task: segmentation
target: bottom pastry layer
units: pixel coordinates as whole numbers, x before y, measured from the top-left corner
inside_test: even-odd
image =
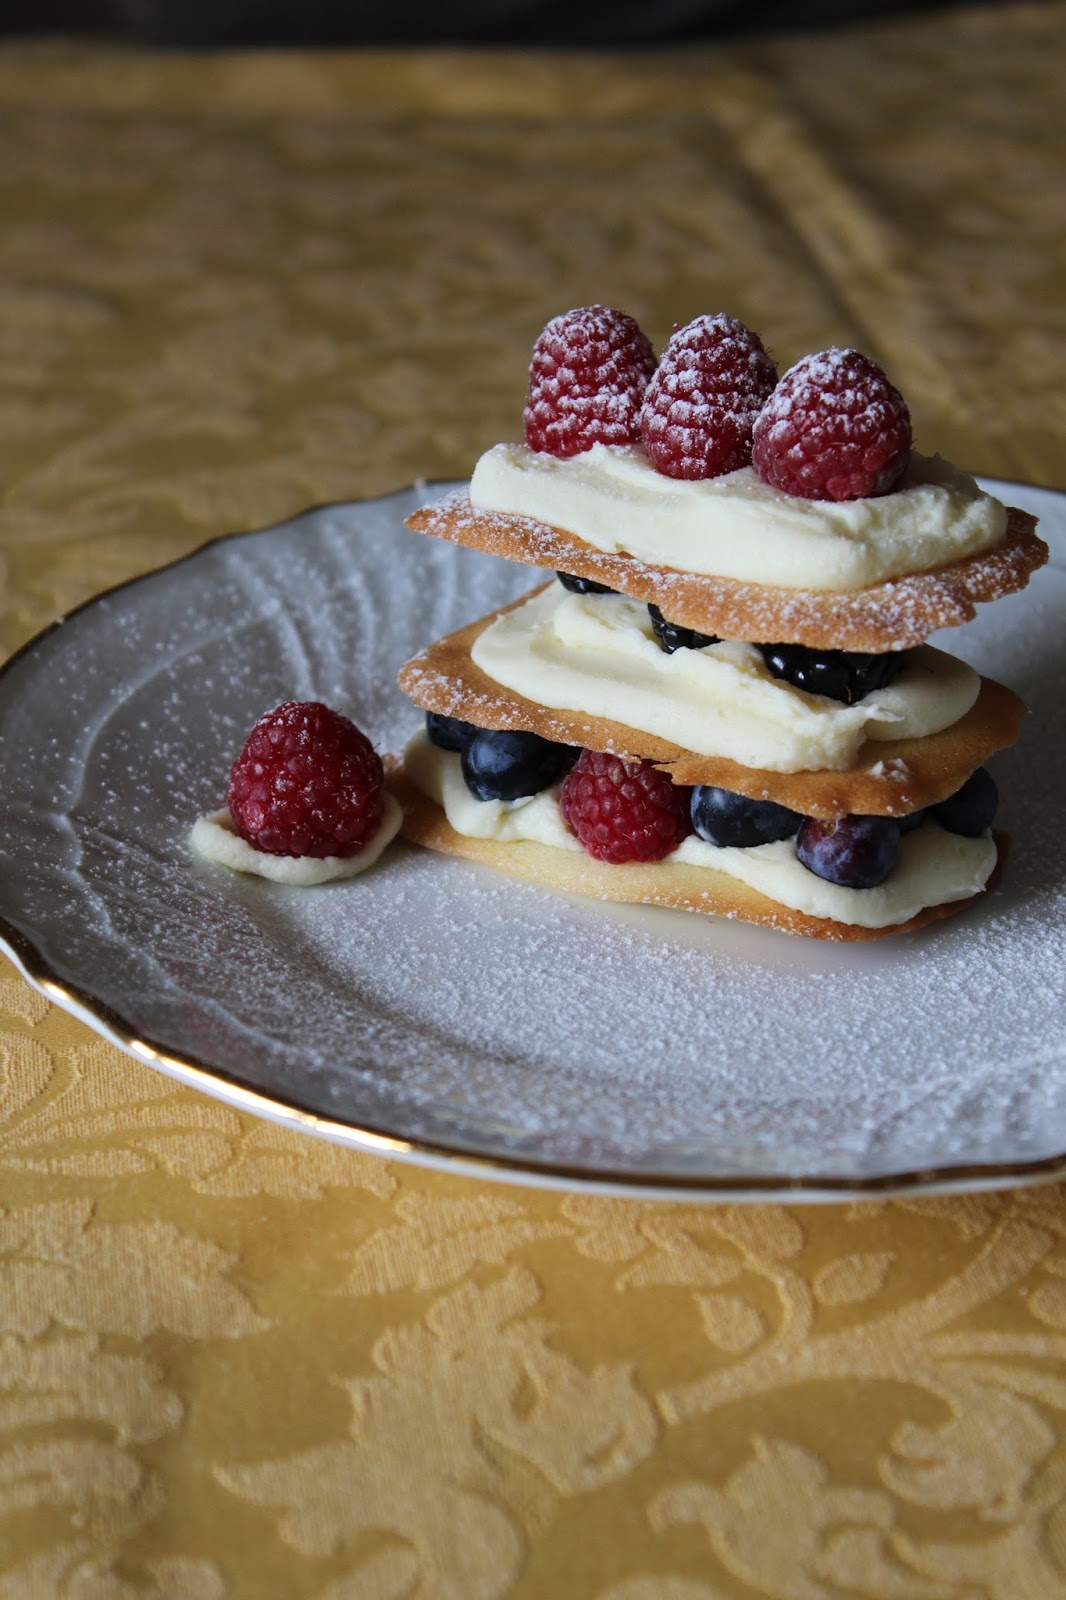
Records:
[[[835,941],[863,941],[913,931],[966,908],[993,883],[1005,854],[1006,837],[994,835],[996,859],[983,890],[924,908],[904,920],[880,927],[870,927],[796,910],[778,902],[723,871],[670,858],[660,862],[617,866],[596,860],[582,850],[528,840],[504,841],[459,833],[450,824],[443,809],[403,773],[390,776],[390,786],[404,810],[403,837],[421,846],[468,859],[555,890],[622,903],[651,904],[746,921],[796,935]]]

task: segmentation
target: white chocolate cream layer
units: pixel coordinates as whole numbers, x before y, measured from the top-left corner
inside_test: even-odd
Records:
[[[666,655],[658,645],[645,604],[620,595],[575,595],[556,583],[492,623],[474,643],[471,658],[491,679],[541,705],[602,717],[665,739],[692,753],[728,757],[746,766],[781,772],[849,768],[865,741],[921,737],[952,725],[972,707],[980,690],[979,676],[970,666],[927,645],[917,648],[892,684],[849,706],[798,689],[772,676],[756,646],[734,640]]]
[[[395,799],[386,792],[382,823],[374,837],[355,856],[322,858],[275,855],[257,850],[235,832],[228,807],[198,819],[190,832],[189,843],[194,852],[204,859],[232,870],[255,875],[290,886],[309,887],[356,876],[373,866],[398,832],[402,822],[402,811]]]
[[[493,446],[477,463],[469,491],[475,508],[519,514],[575,534],[600,551],[628,554],[660,567],[778,587],[836,591],[860,589],[893,577],[925,571],[992,547],[1006,530],[1005,506],[979,489],[973,478],[940,458],[914,454],[900,487],[888,495],[835,504],[787,496],[763,482],[751,467],[697,482],[672,479],[655,471],[641,446],[597,446],[565,460],[514,443]]]
[[[974,840],[950,833],[929,821],[901,838],[898,862],[882,885],[864,890],[845,888],[820,879],[797,860],[792,839],[746,849],[717,847],[692,835],[664,862],[717,869],[779,904],[810,916],[867,928],[882,928],[905,922],[926,907],[966,899],[982,891],[996,863],[997,851],[990,833]],[[558,787],[517,803],[479,802],[467,789],[461,774],[459,756],[433,746],[421,731],[410,742],[403,758],[410,781],[443,810],[452,829],[466,836],[509,842],[530,841],[579,851],[581,847],[565,826],[558,805]]]

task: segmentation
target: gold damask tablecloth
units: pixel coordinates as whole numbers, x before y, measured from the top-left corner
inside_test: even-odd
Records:
[[[430,1600],[732,1600],[1046,1600],[1066,1594],[1066,1190],[818,1207],[696,1207],[510,1189],[388,1164],[259,1123],[153,1075],[50,1006],[4,966],[0,1002],[0,1598],[86,1600]],[[433,475],[462,475],[482,446],[514,431],[531,338],[555,310],[596,299],[628,307],[661,344],[673,322],[724,305],[760,329],[784,361],[832,342],[857,344],[884,361],[910,400],[920,442],[980,471],[1055,485],[1066,481],[1064,4],[955,13],[832,35],[643,57],[356,53],[152,58],[126,49],[13,43],[0,52],[0,451],[3,644],[8,648],[93,591],[176,556],[212,534]]]

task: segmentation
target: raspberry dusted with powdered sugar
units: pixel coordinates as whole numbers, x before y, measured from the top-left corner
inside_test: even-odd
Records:
[[[641,434],[649,458],[658,472],[677,479],[697,480],[718,476],[750,464],[753,423],[777,382],[777,368],[758,337],[736,318],[723,314],[701,316],[673,333],[648,387],[641,412]]]
[[[597,305],[571,310],[551,320],[536,341],[530,368],[529,398],[524,413],[525,440],[529,448],[563,458],[579,455],[596,444],[623,445],[640,440],[640,406],[656,362],[652,346],[633,318],[617,310]]]
[[[677,787],[649,761],[627,762],[616,756],[585,749],[563,782],[559,802],[563,818],[588,854],[597,859],[618,865],[634,862],[653,862],[665,858],[693,831],[690,810],[691,788]]]
[[[252,730],[231,772],[228,806],[235,829],[253,847],[268,854],[320,858],[353,856],[362,850],[380,829],[384,809],[383,766],[370,741],[351,721],[318,702],[288,702],[263,715]]]
[[[902,396],[875,362],[855,350],[834,348],[804,358],[785,373],[757,419],[754,427],[753,464],[761,479],[787,494],[815,500],[845,501],[884,494],[893,488],[907,468],[911,444],[911,418]]]

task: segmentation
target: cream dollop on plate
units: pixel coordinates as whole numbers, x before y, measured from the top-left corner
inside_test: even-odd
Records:
[[[203,859],[239,872],[257,875],[274,882],[297,887],[310,887],[357,876],[376,863],[402,825],[402,810],[394,798],[385,792],[382,822],[377,832],[361,851],[353,856],[320,858],[270,854],[256,849],[235,832],[227,807],[198,819],[190,831],[189,842],[193,851]]]

